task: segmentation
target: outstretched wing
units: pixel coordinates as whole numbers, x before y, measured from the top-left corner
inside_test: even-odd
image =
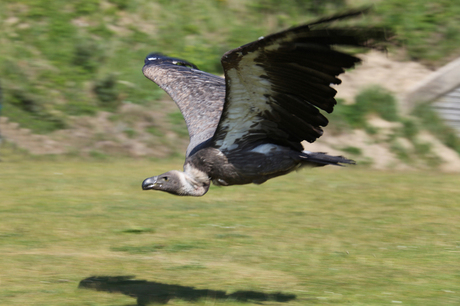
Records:
[[[346,28],[326,28],[321,26],[330,21],[356,15],[361,12],[355,12],[322,20],[310,24],[297,27],[265,37],[226,53],[221,60],[225,72],[226,92],[224,109],[218,126],[212,141],[212,145],[224,151],[239,149],[256,144],[261,140],[265,140],[299,149],[303,140],[312,142],[322,135],[322,127],[327,125],[328,121],[319,109],[331,113],[336,102],[334,98],[336,91],[329,85],[341,83],[337,76],[360,61],[357,57],[333,49],[332,45],[341,45],[367,47],[372,40],[377,41],[385,40],[385,33],[382,29]]]
[[[167,92],[176,103],[184,117],[188,130],[190,138],[190,143],[187,149],[187,157],[198,146],[211,138],[214,134],[222,112],[225,96],[225,82],[223,78],[201,71],[194,65],[183,60],[169,57],[159,54],[151,54],[146,57],[143,72],[146,77],[154,82]]]

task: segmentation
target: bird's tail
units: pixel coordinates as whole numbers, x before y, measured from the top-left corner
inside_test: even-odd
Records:
[[[342,156],[332,156],[325,153],[320,152],[316,152],[302,151],[301,158],[303,159],[302,166],[311,166],[315,167],[320,166],[331,165],[342,166],[348,164],[356,164],[355,160],[348,159]]]

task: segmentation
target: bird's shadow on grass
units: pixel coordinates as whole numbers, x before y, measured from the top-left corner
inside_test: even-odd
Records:
[[[78,288],[89,289],[114,293],[121,293],[137,299],[137,305],[143,306],[153,304],[166,304],[170,300],[175,298],[191,302],[197,301],[202,298],[217,300],[228,300],[244,302],[259,302],[268,301],[287,302],[296,298],[295,294],[271,293],[266,293],[255,291],[237,291],[228,295],[225,291],[218,290],[202,289],[196,289],[193,287],[186,286],[165,284],[157,282],[142,280],[137,280],[132,276],[91,276],[80,281]]]

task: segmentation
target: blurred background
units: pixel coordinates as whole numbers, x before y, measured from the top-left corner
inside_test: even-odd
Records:
[[[0,305],[147,305],[151,304],[192,305],[330,305],[460,305],[460,221],[460,140],[460,5],[458,0],[193,0],[0,0]],[[357,167],[329,167],[304,170],[257,185],[214,187],[202,198],[187,198],[140,190],[143,178],[181,167],[189,137],[182,116],[169,96],[141,74],[145,56],[153,51],[190,61],[205,71],[222,75],[220,60],[223,53],[265,35],[327,15],[373,4],[373,12],[353,23],[360,26],[382,26],[395,33],[386,52],[356,50],[364,63],[340,76],[337,105],[323,136],[314,144],[306,144],[307,150],[344,155],[359,162]]]
[[[326,131],[326,136],[310,149],[351,155],[360,162],[379,168],[430,167],[460,170],[458,133],[460,108],[451,103],[435,108],[437,99],[455,91],[459,85],[455,73],[444,78],[442,90],[426,81],[434,71],[455,60],[460,53],[460,6],[454,1],[419,1],[311,0],[290,0],[286,1],[258,0],[137,1],[117,0],[54,1],[22,0],[0,2],[1,41],[0,58],[0,82],[3,98],[0,123],[0,132],[4,140],[3,150],[19,149],[35,155],[52,154],[102,157],[106,156],[161,157],[182,155],[189,139],[182,116],[166,94],[142,75],[143,58],[150,52],[159,52],[191,61],[202,70],[222,75],[220,59],[224,52],[268,34],[330,14],[373,4],[375,11],[359,21],[359,25],[384,26],[396,34],[387,53],[369,52],[363,55],[364,64],[342,76],[343,84],[338,87],[339,104]],[[355,137],[339,137],[352,133]],[[431,94],[424,93],[427,87]]]

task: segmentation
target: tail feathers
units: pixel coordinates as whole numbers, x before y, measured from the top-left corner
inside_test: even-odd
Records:
[[[331,156],[321,152],[313,152],[303,151],[301,157],[304,159],[303,164],[309,165],[312,166],[318,166],[331,165],[342,166],[345,164],[356,164],[355,160],[348,159],[342,156]]]

